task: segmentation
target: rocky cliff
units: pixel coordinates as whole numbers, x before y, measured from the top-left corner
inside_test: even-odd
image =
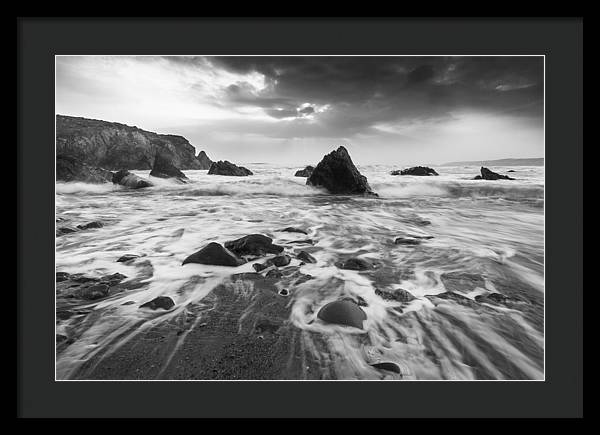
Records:
[[[85,118],[56,115],[56,154],[75,157],[87,165],[114,170],[126,169],[135,170],[151,169],[154,163],[154,159],[158,152],[171,159],[171,163],[180,169],[204,169],[205,163],[198,159],[195,154],[195,149],[183,136],[158,134],[123,124]]]

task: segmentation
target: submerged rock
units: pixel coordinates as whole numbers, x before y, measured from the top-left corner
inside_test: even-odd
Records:
[[[273,244],[271,238],[260,234],[253,234],[231,241],[225,242],[224,246],[233,253],[238,256],[256,256],[260,257],[269,254],[277,254],[283,251],[284,247]]]
[[[440,175],[433,169],[428,167],[417,166],[401,170],[395,170],[389,173],[392,175],[403,175],[424,176],[436,176]]]
[[[161,309],[168,310],[175,306],[174,301],[169,297],[164,296],[160,296],[148,302],[141,305],[140,308],[148,308],[154,310]]]
[[[153,186],[153,184],[147,180],[143,179],[143,178],[131,173],[126,170],[121,170],[113,174],[112,181],[114,184],[118,184],[134,189],[149,187]]]
[[[297,258],[300,260],[305,262],[306,263],[316,263],[317,261],[313,256],[305,251],[301,251],[297,254]]]
[[[490,180],[497,180],[504,179],[509,180],[513,180],[515,179],[508,176],[499,174],[492,171],[487,168],[483,167],[480,168],[481,175],[478,175],[472,179],[479,180],[479,179]]]
[[[349,299],[344,299],[329,303],[322,307],[318,312],[317,317],[325,322],[342,325],[355,327],[361,329],[363,328],[363,323],[367,318],[366,313],[361,309],[357,303]]]
[[[253,268],[256,272],[260,272],[269,267],[269,266],[265,264],[255,263],[251,266],[253,266]]]
[[[304,169],[296,171],[295,175],[293,176],[300,177],[310,177],[313,171],[314,171],[314,167],[309,165],[310,166],[306,166]]]
[[[128,262],[140,257],[139,255],[133,254],[126,254],[118,258],[116,262]]]
[[[56,181],[73,182],[81,182],[98,184],[111,182],[113,174],[111,171],[101,168],[88,165],[84,163],[80,160],[72,156],[66,155],[57,155],[56,160]]]
[[[339,268],[343,269],[352,270],[365,270],[372,269],[373,265],[366,260],[357,257],[353,257],[343,261],[336,264]]]
[[[245,176],[254,175],[251,171],[244,167],[238,166],[228,161],[220,161],[216,162],[213,162],[208,170],[208,174],[213,175],[240,176]]]
[[[60,236],[66,234],[73,233],[78,231],[78,229],[72,227],[66,226],[61,227],[57,228],[56,232],[56,236]]]
[[[418,245],[422,242],[419,238],[409,237],[399,237],[394,240],[395,245],[396,244],[405,245]]]
[[[70,276],[70,274],[65,272],[56,272],[56,282],[60,282],[68,280]]]
[[[101,228],[104,226],[101,222],[97,221],[93,221],[95,222],[86,223],[88,224],[77,225],[77,228],[82,229],[80,230],[93,229]]]
[[[149,175],[155,177],[168,179],[169,178],[174,178],[182,182],[186,182],[188,180],[187,176],[174,165],[168,157],[160,153],[155,156],[153,167]]]
[[[341,146],[338,149],[324,156],[320,163],[316,167],[310,176],[307,180],[306,184],[312,186],[323,187],[333,194],[364,194],[378,196],[371,189],[365,176],[361,175],[353,163],[345,147]]]
[[[400,302],[406,303],[416,299],[411,293],[406,290],[402,289],[396,289],[391,291],[385,290],[376,289],[375,294],[385,300],[394,300]]]
[[[304,230],[298,228],[292,227],[287,227],[278,231],[284,232],[288,232],[301,233],[307,235],[308,233]]]
[[[245,263],[245,260],[239,258],[232,252],[218,243],[212,242],[205,247],[193,254],[189,256],[183,261],[182,265],[189,263],[212,265],[227,266],[235,267]]]

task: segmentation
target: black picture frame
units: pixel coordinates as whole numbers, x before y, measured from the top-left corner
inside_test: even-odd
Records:
[[[275,19],[177,18],[161,19],[21,18],[17,20],[18,242],[18,310],[17,415],[23,417],[432,417],[580,417],[583,413],[583,275],[583,160],[583,19],[407,19]],[[127,382],[54,382],[54,356],[54,56],[60,54],[339,54],[392,54],[421,55],[518,54],[545,55],[545,139],[546,183],[545,187],[546,311],[545,381],[503,382],[287,382]]]

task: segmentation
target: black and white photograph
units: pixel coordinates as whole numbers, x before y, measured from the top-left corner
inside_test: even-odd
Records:
[[[545,375],[545,56],[541,55],[356,55],[256,55],[82,55],[55,56],[55,274],[55,380],[167,381],[171,380],[378,381],[544,381]]]

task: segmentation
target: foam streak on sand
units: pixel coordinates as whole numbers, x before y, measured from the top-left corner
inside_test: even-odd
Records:
[[[148,171],[133,171],[155,185],[138,192],[110,184],[57,183],[56,191],[57,227],[100,221],[104,226],[63,234],[56,238],[56,272],[79,273],[98,279],[118,272],[126,276],[113,294],[97,300],[77,300],[61,287],[57,295],[57,310],[71,313],[57,319],[57,333],[67,338],[57,344],[57,379],[543,379],[544,229],[543,202],[543,167],[518,167],[514,181],[472,180],[479,167],[440,167],[438,177],[390,176],[391,166],[358,167],[380,198],[335,196],[305,185],[305,178],[293,176],[298,168],[244,163],[255,175],[244,177],[214,176],[202,171],[184,171],[190,180],[187,185],[148,176]],[[234,267],[182,264],[183,259],[212,242],[222,243],[256,232],[270,237],[293,258],[276,279],[255,275],[252,264],[265,262],[271,255]],[[321,307],[342,297],[358,301],[367,318],[362,329],[331,324],[316,317]],[[160,296],[170,297],[176,305],[170,311],[139,309],[140,305]],[[373,266],[360,271],[340,269],[339,263],[355,256]],[[295,257],[303,249],[317,261],[303,264]],[[394,362],[398,370],[386,370],[372,364]],[[398,236],[417,241],[406,245],[393,243]],[[124,254],[137,254],[131,261],[116,262]],[[392,298],[403,290],[415,299]],[[302,229],[305,233],[279,231],[289,226]],[[511,168],[490,168],[502,173]]]

